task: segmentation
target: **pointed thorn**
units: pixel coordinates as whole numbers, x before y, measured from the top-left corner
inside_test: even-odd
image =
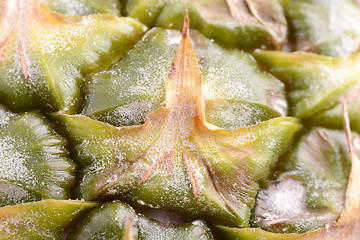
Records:
[[[183,38],[187,38],[189,35],[189,20],[188,11],[189,10],[185,9],[184,14],[184,19],[182,33]]]
[[[199,199],[198,198],[199,190],[200,187],[198,179],[192,166],[190,161],[189,154],[186,150],[183,150],[184,159],[185,161],[185,165],[187,169],[190,180],[193,188],[193,192],[195,200]]]
[[[195,116],[199,116],[204,123],[205,119],[205,102],[203,94],[201,73],[200,70],[195,52],[193,48],[190,36],[188,11],[185,9],[183,28],[181,41],[177,53],[176,53],[171,65],[166,84],[166,107],[174,109],[179,109],[173,106],[179,106],[185,104],[189,106],[188,114],[189,118],[193,118]]]

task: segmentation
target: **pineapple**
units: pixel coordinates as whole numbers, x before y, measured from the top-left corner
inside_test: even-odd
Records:
[[[360,235],[360,125],[359,121],[360,29],[360,3],[352,0],[237,0],[183,0],[175,1],[153,0],[102,1],[92,0],[0,0],[0,239],[218,239],[358,239]]]

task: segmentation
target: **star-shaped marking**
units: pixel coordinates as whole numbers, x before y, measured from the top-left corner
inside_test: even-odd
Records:
[[[258,188],[258,181],[265,178],[281,153],[289,146],[295,133],[302,127],[297,119],[282,117],[232,131],[219,128],[206,122],[205,117],[205,102],[203,96],[201,75],[189,35],[189,21],[186,14],[179,48],[171,65],[167,81],[165,106],[158,109],[148,115],[145,125],[116,128],[81,115],[73,116],[58,114],[55,117],[67,130],[75,148],[77,162],[81,167],[82,178],[80,187],[81,195],[86,199],[119,197],[127,201],[146,205],[151,207],[177,211],[192,218],[205,217],[211,221],[233,226],[248,226],[251,211]]]

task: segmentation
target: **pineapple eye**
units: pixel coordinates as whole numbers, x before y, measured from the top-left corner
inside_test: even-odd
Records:
[[[113,63],[129,48],[140,39],[146,29],[144,25],[130,18],[119,18],[112,15],[101,14],[78,17],[60,14],[50,11],[46,6],[52,7],[59,10],[56,6],[62,5],[59,1],[45,1],[44,5],[40,0],[10,0],[1,2],[0,23],[0,101],[10,109],[17,112],[38,109],[46,111],[56,111],[61,110],[72,114],[79,110],[81,97],[81,90],[85,76],[105,68]],[[92,7],[97,8],[95,3]]]
[[[360,0],[63,0],[0,0],[0,239],[112,240],[200,239],[205,240],[261,239],[270,240],[358,239],[360,223],[360,135]]]
[[[102,239],[117,239],[121,238],[126,239],[133,239],[137,237],[141,237],[144,239],[172,239],[175,237],[190,239],[195,239],[199,238],[204,240],[213,238],[210,228],[202,221],[195,221],[190,223],[175,225],[167,223],[166,224],[155,221],[141,214],[136,213],[130,206],[119,201],[115,201],[93,211],[70,236],[70,239],[78,240],[85,239],[91,239],[95,236]]]
[[[81,197],[87,200],[100,199],[120,199],[133,204],[179,212],[189,218],[206,218],[215,223],[225,223],[232,226],[249,226],[250,214],[259,185],[259,180],[266,177],[282,152],[289,146],[295,134],[301,127],[297,119],[285,117],[274,118],[257,124],[232,130],[222,129],[206,121],[204,91],[200,68],[191,42],[188,19],[186,17],[181,41],[173,61],[169,66],[170,70],[166,82],[165,105],[149,113],[143,125],[117,128],[84,116],[72,116],[58,113],[54,116],[67,132],[75,148],[78,164],[82,167],[80,189]],[[273,79],[264,78],[270,83]],[[282,84],[274,80],[273,84]]]
[[[294,50],[301,51],[309,51],[328,56],[339,57],[349,56],[358,52],[360,41],[360,27],[358,23],[360,20],[360,6],[354,1],[338,1],[334,0],[324,1],[300,1],[293,0],[287,1],[286,12],[288,16],[290,26],[293,30],[289,37],[294,41]]]
[[[75,182],[75,172],[76,166],[73,161],[69,158],[69,153],[65,148],[66,144],[66,140],[56,133],[49,122],[38,112],[21,113],[17,114],[11,112],[0,105],[0,192],[0,206],[13,205],[25,202],[36,201],[44,199],[69,199],[71,190]]]

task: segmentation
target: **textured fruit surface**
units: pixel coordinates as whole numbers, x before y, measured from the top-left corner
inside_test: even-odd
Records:
[[[239,128],[232,131],[217,128],[205,121],[205,106],[200,69],[190,40],[189,29],[184,29],[183,36],[177,53],[171,65],[171,69],[166,82],[165,106],[158,109],[147,115],[147,119],[144,125],[116,128],[82,116],[59,115],[59,121],[73,138],[73,142],[78,160],[84,168],[80,185],[82,197],[89,200],[102,196],[123,195],[127,201],[136,202],[141,201],[146,205],[179,212],[192,217],[215,218],[209,221],[222,222],[236,226],[248,226],[250,209],[257,191],[259,179],[266,177],[270,168],[291,141],[292,137],[301,127],[296,119],[286,118],[277,118],[245,128]],[[99,132],[104,133],[100,137]]]
[[[52,125],[38,112],[32,112],[19,114],[15,114],[0,106],[0,157],[1,161],[0,170],[0,205],[3,206],[50,198],[55,199],[66,199],[70,198],[70,190],[75,182],[75,171],[76,167],[73,161],[69,159],[69,154],[65,147],[67,142],[52,129]]]
[[[77,103],[81,95],[80,90],[83,81],[83,77],[90,73],[106,68],[120,57],[122,53],[140,38],[146,28],[140,23],[129,18],[118,18],[112,15],[91,15],[80,17],[59,14],[52,12],[38,1],[34,0],[29,1],[9,0],[2,3],[0,23],[2,30],[0,36],[0,79],[0,100],[14,111],[21,111],[42,108],[48,110],[63,110],[73,113],[78,109]]]
[[[116,64],[107,71],[93,75],[87,87],[87,92],[83,113],[92,118],[118,126],[122,126],[143,124],[148,113],[158,108],[165,99],[165,88],[168,72],[180,38],[180,32],[171,30],[165,30],[158,28],[154,28],[147,32],[143,39]],[[207,121],[222,128],[226,128],[231,130],[277,117],[286,115],[287,109],[284,86],[279,80],[261,71],[251,55],[235,49],[229,50],[224,49],[215,44],[196,31],[191,31],[191,35],[195,53],[200,59],[199,63],[203,84],[203,91],[205,102],[205,112]]]
[[[132,208],[125,204],[120,202],[112,202],[101,207],[93,211],[70,237],[70,239],[120,239],[131,239],[131,237],[135,238],[152,240],[153,239],[198,239],[202,240],[213,239],[210,229],[202,222],[198,221],[186,224],[172,225],[168,224],[167,226],[150,219],[141,214],[137,214]]]
[[[7,206],[0,209],[0,239],[62,239],[62,231],[80,212],[86,209],[94,208],[98,204],[83,201],[57,200],[44,200],[46,201],[35,202],[13,206]]]
[[[0,0],[0,239],[124,240],[205,239],[217,240],[250,239],[357,240],[360,235],[360,122],[359,118],[360,80],[360,2],[353,0],[105,0]]]

